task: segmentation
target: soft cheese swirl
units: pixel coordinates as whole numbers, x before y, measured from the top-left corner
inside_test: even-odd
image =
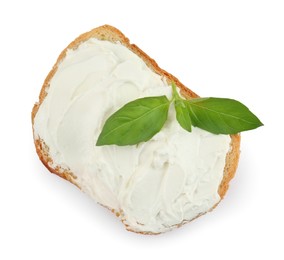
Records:
[[[192,133],[185,131],[176,121],[173,107],[170,108],[169,117],[163,129],[149,141],[138,145],[119,147],[114,145],[98,147],[95,145],[105,120],[114,112],[126,103],[135,99],[148,96],[166,95],[171,98],[171,89],[161,77],[149,69],[141,58],[119,43],[113,43],[92,38],[82,44],[75,50],[68,50],[66,56],[59,65],[56,73],[50,83],[48,94],[39,108],[34,121],[34,130],[35,138],[41,138],[48,145],[50,155],[53,159],[53,167],[60,166],[73,172],[77,177],[76,181],[83,191],[87,193],[98,202],[120,213],[125,222],[133,231],[158,233],[169,230],[184,221],[190,220],[212,208],[220,199],[218,192],[218,188],[223,177],[226,155],[230,147],[230,137],[226,135],[215,135],[194,127]]]

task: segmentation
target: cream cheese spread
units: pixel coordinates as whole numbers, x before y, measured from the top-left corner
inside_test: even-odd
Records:
[[[189,221],[212,208],[220,199],[218,188],[223,177],[226,155],[230,148],[230,137],[226,135],[215,135],[197,128],[193,128],[191,133],[184,130],[178,123],[175,118],[174,108],[170,106],[169,117],[165,125],[160,132],[147,142],[132,146],[96,146],[96,142],[104,123],[108,117],[126,103],[142,97],[164,95],[171,98],[171,88],[162,77],[148,68],[142,59],[118,42],[113,43],[92,38],[82,44],[75,50],[69,49],[66,56],[59,65],[57,71],[51,80],[47,95],[40,107],[34,120],[34,134],[36,139],[41,138],[49,148],[49,153],[53,161],[52,167],[60,166],[64,169],[69,170],[77,177],[76,182],[82,190],[102,205],[121,213],[121,217],[130,230],[141,232],[150,232],[157,233],[166,231],[185,221]]]

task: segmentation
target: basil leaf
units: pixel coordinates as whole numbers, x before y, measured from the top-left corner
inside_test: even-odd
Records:
[[[187,103],[191,119],[192,125],[196,126],[203,129],[215,134],[235,134],[244,131],[254,129],[258,127],[263,125],[259,119],[244,105],[236,100],[223,98],[211,98],[198,98],[186,101]]]
[[[100,134],[96,144],[98,146],[114,144],[121,146],[128,145],[133,145],[151,139],[154,135],[160,131],[167,119],[170,102],[166,96],[161,96],[157,97],[147,97],[138,99],[128,103],[108,118]]]
[[[177,99],[179,100],[175,100],[175,106],[176,114],[176,118],[181,127],[190,132],[191,132],[191,120],[188,107],[186,101],[185,101],[181,99]]]

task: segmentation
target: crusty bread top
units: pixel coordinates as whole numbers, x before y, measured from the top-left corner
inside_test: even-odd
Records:
[[[180,88],[182,95],[188,98],[194,98],[199,96],[193,92],[193,91],[187,88],[175,77],[171,74],[160,68],[155,61],[151,58],[134,44],[130,44],[129,40],[117,29],[109,25],[104,25],[90,31],[81,35],[68,45],[61,53],[52,69],[46,78],[42,87],[39,97],[39,102],[34,105],[32,112],[32,123],[33,125],[35,116],[39,108],[47,94],[48,87],[52,78],[56,72],[59,64],[64,58],[68,49],[75,49],[82,43],[93,37],[100,40],[104,40],[116,43],[119,42],[140,57],[152,70],[166,79],[168,83],[175,82],[176,86]],[[235,135],[231,135],[231,147],[226,157],[226,165],[225,165],[223,178],[218,190],[219,194],[222,200],[228,189],[230,180],[233,178],[238,164],[240,144],[240,134]],[[52,158],[50,157],[48,152],[49,148],[44,142],[44,140],[34,138],[37,153],[40,159],[43,163],[50,171],[80,187],[76,182],[76,178],[75,174],[69,171],[63,170],[58,167],[54,168],[52,165]]]

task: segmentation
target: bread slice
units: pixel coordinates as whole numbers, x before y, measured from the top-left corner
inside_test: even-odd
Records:
[[[180,89],[181,93],[184,97],[191,98],[199,97],[193,91],[187,88],[175,77],[159,67],[155,61],[135,45],[130,43],[128,39],[117,29],[108,25],[104,25],[81,35],[67,46],[59,56],[55,64],[45,80],[40,93],[38,102],[34,106],[32,112],[32,123],[34,126],[34,119],[39,108],[47,95],[47,91],[51,80],[56,73],[59,64],[65,57],[68,49],[75,49],[84,42],[93,37],[102,40],[109,41],[114,43],[119,42],[141,58],[146,63],[148,67],[156,73],[164,77],[168,83],[175,82],[176,86]],[[226,163],[224,169],[223,178],[219,187],[218,192],[222,200],[228,189],[230,181],[234,176],[238,163],[240,151],[240,134],[235,135],[231,135],[231,146],[229,151],[226,156]],[[49,171],[67,180],[80,188],[80,186],[76,181],[76,173],[65,170],[59,166],[54,167],[52,163],[53,159],[49,153],[49,148],[45,142],[34,135],[34,141],[37,153],[40,159]],[[117,212],[113,209],[109,209],[113,212],[124,222],[123,215],[121,212]],[[137,232],[144,234],[157,234],[152,232]],[[185,220],[176,226],[180,226],[188,221]],[[135,231],[128,227],[126,223],[126,228],[131,231]],[[211,210],[217,206],[217,203]]]

